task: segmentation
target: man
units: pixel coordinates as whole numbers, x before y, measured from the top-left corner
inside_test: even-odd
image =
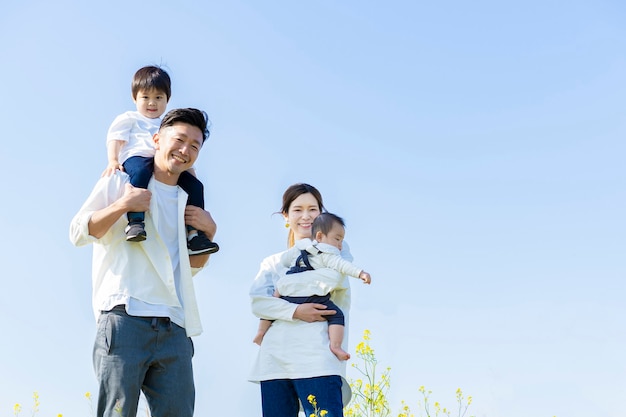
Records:
[[[154,173],[147,190],[132,187],[126,174],[119,171],[99,181],[83,206],[73,219],[70,228],[70,239],[76,247],[93,243],[93,307],[98,323],[93,355],[94,368],[99,384],[97,417],[136,416],[140,390],[145,394],[152,416],[192,417],[194,408],[195,394],[192,367],[193,346],[190,338],[202,332],[192,277],[208,261],[209,255],[188,256],[185,223],[205,232],[212,240],[217,227],[209,213],[199,207],[187,206],[187,195],[177,184],[179,175],[193,165],[208,134],[206,113],[196,109],[175,109],[165,115],[159,130],[154,136],[156,152],[154,159]],[[127,244],[123,230],[127,223],[125,213],[146,211],[147,241],[135,244]]]

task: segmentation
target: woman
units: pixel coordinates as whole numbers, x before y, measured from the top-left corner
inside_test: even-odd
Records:
[[[282,252],[264,259],[250,291],[253,313],[260,318],[274,320],[263,340],[249,380],[261,383],[263,417],[297,417],[301,402],[307,417],[315,412],[307,397],[314,394],[318,408],[328,411],[327,417],[343,417],[343,406],[348,403],[351,395],[350,389],[345,379],[346,361],[339,360],[329,349],[328,326],[324,316],[335,312],[320,304],[293,304],[273,296],[276,281],[287,271],[280,261]],[[289,247],[297,240],[311,237],[311,228],[313,221],[324,209],[321,195],[315,187],[307,184],[294,184],[285,191],[281,210],[289,230]],[[344,312],[347,325],[350,302],[349,279],[345,277],[330,299]],[[351,261],[348,245],[344,242],[342,256]]]

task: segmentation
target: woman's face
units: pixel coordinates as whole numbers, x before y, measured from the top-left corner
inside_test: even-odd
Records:
[[[290,204],[288,212],[284,216],[287,223],[289,223],[291,230],[293,231],[295,240],[299,240],[305,238],[311,238],[311,233],[313,220],[321,213],[317,199],[310,193],[306,193],[299,196]]]

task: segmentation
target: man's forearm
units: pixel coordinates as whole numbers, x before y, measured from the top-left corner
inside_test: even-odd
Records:
[[[89,235],[90,235],[99,239],[104,236],[111,227],[127,210],[123,205],[119,204],[119,199],[118,201],[107,207],[93,213],[88,223]]]

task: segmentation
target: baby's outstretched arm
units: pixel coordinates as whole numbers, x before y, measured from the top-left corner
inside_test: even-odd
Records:
[[[116,170],[124,171],[123,166],[119,162],[119,155],[122,148],[127,142],[120,140],[115,140],[107,142],[107,157],[108,163],[106,168],[101,175],[101,177],[108,176],[114,174]]]
[[[359,275],[359,279],[360,279],[366,284],[370,284],[371,282],[371,277],[369,273],[365,271],[361,271],[361,272]]]

